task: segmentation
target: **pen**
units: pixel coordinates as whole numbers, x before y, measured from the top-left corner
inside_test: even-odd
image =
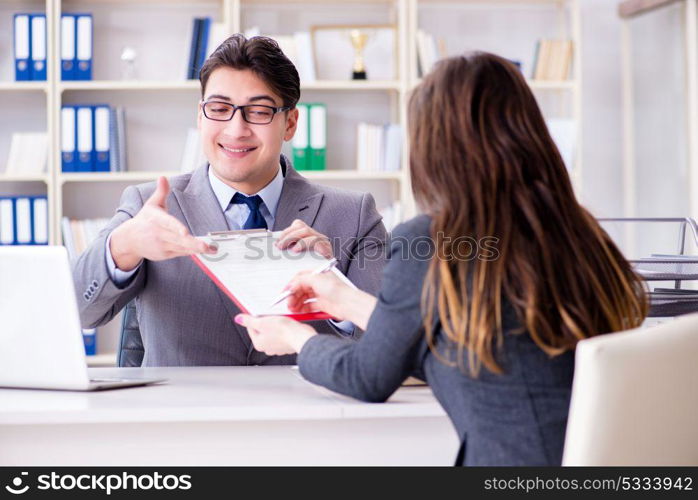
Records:
[[[315,270],[310,274],[315,275],[320,274],[331,270],[338,262],[336,258],[332,258],[325,264],[321,267]],[[278,296],[276,300],[269,306],[270,308],[275,306],[288,297],[292,294],[292,290],[287,290]]]

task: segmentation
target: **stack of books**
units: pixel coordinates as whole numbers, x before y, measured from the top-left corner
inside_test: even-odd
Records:
[[[14,15],[14,57],[15,81],[47,81],[47,39],[46,14],[39,14],[19,13]]]
[[[48,202],[46,196],[0,196],[0,245],[48,245]]]
[[[106,226],[110,219],[106,218],[85,219],[81,220],[63,217],[61,221],[61,226],[64,245],[67,250],[71,260],[80,256],[94,240],[98,237],[101,230]]]
[[[312,170],[317,171],[326,169],[326,132],[327,112],[325,104],[319,103],[298,103],[297,107],[299,114],[296,132],[292,141],[293,155],[293,165],[296,170]]]
[[[536,51],[533,66],[534,70],[532,76],[533,80],[550,81],[561,81],[569,78],[572,65],[573,53],[573,41],[561,39],[556,40],[542,39],[537,42]]]
[[[313,41],[310,32],[304,31],[300,31],[290,35],[266,35],[276,41],[285,55],[289,58],[296,68],[299,74],[301,84],[314,82],[317,78],[315,64],[315,59],[313,49]],[[245,36],[248,38],[261,35],[261,31],[258,27],[254,27],[245,31]]]
[[[124,107],[113,108],[103,104],[96,105],[75,105],[63,106],[61,110],[61,148],[62,172],[119,172],[127,170],[126,157],[125,112]]]
[[[74,14],[62,13],[61,18],[60,32],[61,40],[60,52],[61,60],[61,79],[65,81],[76,80],[92,80],[93,19],[91,14]]]
[[[402,143],[402,134],[400,126],[396,124],[388,124],[380,125],[364,123],[359,123],[357,127],[357,171],[400,171]]]
[[[444,39],[437,39],[432,35],[420,29],[416,32],[417,38],[417,47],[418,67],[420,76],[425,76],[432,68],[435,63],[440,59],[446,57],[446,48]]]

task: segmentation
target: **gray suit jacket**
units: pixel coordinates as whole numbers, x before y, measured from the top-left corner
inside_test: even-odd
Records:
[[[476,379],[469,376],[467,354],[463,362],[463,370],[443,362],[432,353],[426,342],[420,305],[422,287],[430,262],[425,245],[432,245],[430,237],[430,218],[421,216],[397,227],[393,232],[389,261],[385,268],[381,290],[376,307],[369,320],[365,333],[358,342],[321,335],[312,338],[305,344],[298,357],[300,372],[310,381],[359,399],[378,402],[387,399],[411,373],[426,379],[454,425],[462,444],[458,465],[560,465],[573,377],[574,353],[569,352],[551,359],[535,344],[508,303],[504,303],[502,313],[503,343],[497,359],[505,374],[496,375],[483,368]],[[457,361],[456,346],[448,340],[436,315],[436,341],[440,356],[453,362]]]
[[[268,356],[255,350],[245,329],[234,323],[233,319],[240,311],[188,256],[157,262],[145,261],[131,281],[123,288],[118,288],[111,280],[107,268],[105,250],[106,238],[120,224],[136,215],[155,188],[154,182],[126,188],[115,215],[96,240],[76,261],[73,272],[82,327],[96,327],[109,321],[128,303],[135,298],[138,321],[145,350],[143,366],[247,365],[264,364],[294,364],[295,356]],[[295,219],[301,219],[315,229],[331,238],[339,269],[360,288],[375,293],[378,289],[381,272],[385,261],[384,246],[387,235],[371,195],[326,187],[310,183],[293,169],[283,156],[281,161],[286,173],[282,191],[275,216],[274,230],[284,229]],[[193,235],[204,235],[210,232],[229,229],[224,215],[210,185],[207,173],[207,165],[192,173],[170,178],[171,191],[167,201],[168,212],[186,225]],[[312,322],[322,332],[333,333],[332,327],[326,322]]]

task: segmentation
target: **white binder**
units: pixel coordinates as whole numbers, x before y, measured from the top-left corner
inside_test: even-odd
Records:
[[[61,80],[73,80],[75,77],[75,65],[76,52],[75,41],[76,33],[75,16],[68,14],[62,14],[61,19]]]
[[[11,198],[0,198],[0,245],[13,245],[15,241],[14,236],[15,231],[14,227],[15,223],[14,210],[14,200]]]
[[[31,214],[31,200],[26,197],[18,197],[15,202],[16,224],[16,244],[23,245],[31,244],[32,239],[32,230],[31,225],[32,221]]]
[[[36,244],[48,244],[48,207],[47,198],[41,197],[33,198],[33,212],[32,210],[33,218],[33,242]]]
[[[61,114],[61,148],[62,168],[63,172],[74,172],[76,167],[76,110],[73,106],[62,107]]]
[[[31,41],[32,80],[45,81],[47,76],[46,69],[46,54],[47,50],[46,39],[46,16],[42,14],[31,16]]]

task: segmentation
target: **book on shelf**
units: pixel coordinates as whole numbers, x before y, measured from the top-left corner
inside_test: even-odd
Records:
[[[419,73],[422,77],[427,74],[438,60],[447,56],[445,41],[441,38],[437,39],[431,34],[419,29],[416,34],[417,53]]]
[[[299,171],[308,170],[320,171],[326,169],[326,141],[327,133],[326,129],[327,115],[326,105],[322,103],[299,103],[297,106],[299,113],[298,125],[292,143],[294,168]]]
[[[113,108],[104,104],[92,105],[64,105],[61,110],[61,152],[62,172],[121,172],[127,170],[126,157],[125,113],[124,107]]]
[[[228,34],[227,29],[224,23],[214,22],[211,17],[205,17],[201,18],[194,18],[191,25],[189,51],[187,57],[186,79],[198,79],[201,68],[208,57],[226,38]]]
[[[0,245],[48,245],[48,202],[46,196],[0,196]]]
[[[289,35],[264,35],[275,40],[288,59],[292,62],[298,71],[301,84],[315,82],[316,78],[315,61],[313,51],[312,38],[309,31],[299,31]],[[253,27],[246,30],[244,33],[247,38],[261,35],[261,30],[257,27]]]
[[[203,164],[207,161],[202,148],[199,131],[195,128],[188,128],[184,151],[182,157],[182,162],[179,170],[184,173],[191,172]]]
[[[364,123],[357,124],[357,170],[366,172],[371,171],[400,171],[402,144],[402,134],[401,127],[397,124],[392,123],[383,125]]]
[[[48,147],[48,137],[47,133],[41,132],[14,132],[11,137],[10,147],[5,170],[5,175],[10,176],[33,175],[46,173],[47,169]]]
[[[561,81],[569,79],[572,65],[573,55],[573,41],[565,39],[542,39],[537,42],[534,59],[532,77],[534,80],[547,81]]]
[[[109,218],[73,219],[64,216],[61,220],[61,228],[64,246],[66,247],[71,260],[75,259],[82,254],[93,241],[96,240],[102,230],[110,220]]]
[[[13,18],[13,38],[15,77],[15,81],[47,81],[47,36],[46,15],[42,13],[16,13]]]

